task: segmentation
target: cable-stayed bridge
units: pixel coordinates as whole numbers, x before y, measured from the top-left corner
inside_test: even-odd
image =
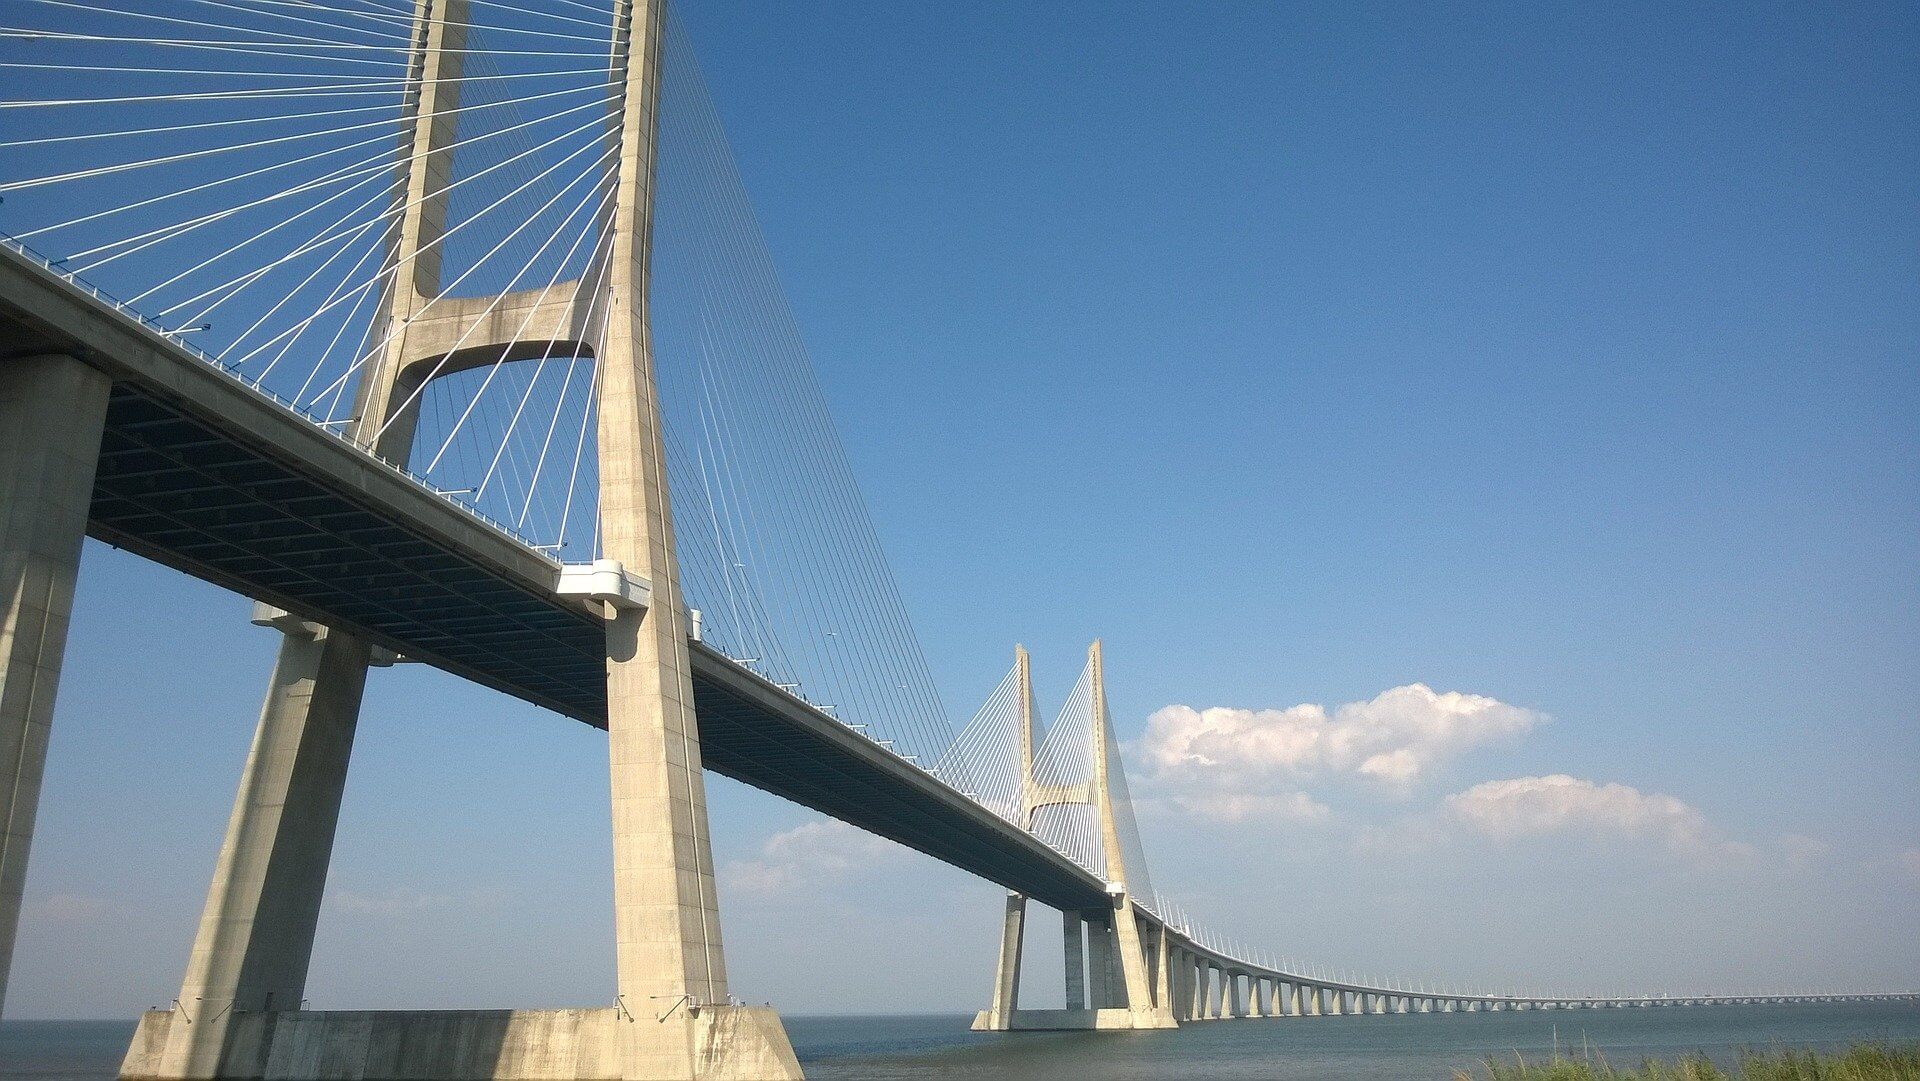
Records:
[[[709,768],[912,847],[1008,888],[998,968],[976,1028],[1152,1029],[1223,1017],[1653,1006],[1836,996],[1639,997],[1467,993],[1307,971],[1213,937],[1151,883],[1105,698],[1099,645],[1054,723],[1039,727],[1025,652],[969,723],[956,729],[943,708],[832,426],[689,45],[658,3],[601,0],[16,0],[0,22],[0,427],[0,806],[0,973],[9,959],[82,536],[91,535],[249,596],[282,643],[179,997],[141,1020],[125,1077],[558,1078],[792,1077],[800,1073],[775,1013],[738,1004],[727,979],[702,777]],[[304,981],[363,689],[372,667],[425,662],[609,732],[615,855],[616,993],[595,1008],[371,1013],[304,1010]],[[1018,1002],[1029,901],[1060,911],[1067,996],[1057,1009]]]

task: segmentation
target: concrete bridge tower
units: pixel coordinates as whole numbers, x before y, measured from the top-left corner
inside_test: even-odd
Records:
[[[1101,909],[1063,912],[1066,1002],[1063,1010],[1019,1010],[1018,998],[1027,898],[1016,893],[1008,894],[993,997],[990,1007],[975,1018],[973,1029],[985,1031],[1024,1029],[1121,1029],[1178,1027],[1173,1016],[1165,931],[1144,926],[1137,916],[1129,886],[1129,859],[1123,837],[1131,810],[1120,806],[1127,796],[1104,690],[1102,646],[1095,640],[1087,655],[1090,702],[1087,715],[1090,766],[1084,781],[1064,783],[1042,781],[1035,776],[1030,659],[1024,647],[1016,650],[1019,711],[1017,750],[1021,797],[1020,824],[1033,831],[1037,813],[1048,806],[1090,806],[1098,829],[1109,903]]]
[[[146,1015],[122,1069],[125,1078],[418,1077],[436,1081],[800,1077],[779,1019],[769,1010],[734,1005],[729,998],[706,814],[703,774],[648,326],[648,298],[664,0],[615,0],[608,61],[619,150],[601,248],[584,276],[596,289],[552,288],[483,298],[442,298],[439,238],[445,233],[469,0],[416,0],[399,170],[389,226],[383,318],[373,326],[351,429],[356,442],[401,465],[411,451],[421,396],[430,381],[476,367],[548,355],[592,356],[597,366],[601,549],[631,583],[651,589],[649,604],[605,603],[617,987],[611,1005],[596,1009],[341,1014],[302,1010],[305,982],[370,656],[365,641],[273,610],[255,618],[285,633],[178,999],[172,1009]]]

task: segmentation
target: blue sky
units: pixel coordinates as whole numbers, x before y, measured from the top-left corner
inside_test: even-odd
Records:
[[[1058,705],[1092,636],[1104,637],[1116,721],[1132,748],[1155,882],[1213,923],[1282,954],[1366,971],[1545,987],[1911,986],[1920,964],[1920,524],[1920,20],[1909,5],[1376,8],[1341,5],[759,5],[688,0],[681,7],[832,407],[950,711],[963,719],[998,680],[1016,640],[1034,648],[1045,705]],[[319,1006],[550,1005],[602,1002],[611,972],[604,737],[434,672],[377,672],[364,717],[309,994]],[[93,544],[88,546],[9,1003],[13,1016],[123,1016],[174,994],[274,647],[238,598]],[[797,1012],[975,1009],[987,995],[998,890],[715,778],[710,781],[734,991]],[[1193,736],[1359,733],[1420,766],[1397,780],[1335,754],[1193,760]],[[1453,713],[1381,694],[1414,684],[1496,700]]]

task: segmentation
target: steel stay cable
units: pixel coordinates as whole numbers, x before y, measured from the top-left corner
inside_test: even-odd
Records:
[[[489,31],[548,37],[606,45],[610,41],[611,22],[597,23],[527,8],[517,7],[488,0],[469,0],[470,6],[497,8],[514,12],[539,16],[589,27],[601,31],[602,36],[590,37],[583,35],[533,30],[496,24],[489,24],[484,27]],[[465,27],[476,25],[470,22],[453,23],[443,19],[419,19],[413,15],[394,13],[390,15],[359,12],[351,12],[356,16],[389,25],[453,25]]]
[[[216,147],[157,158],[42,177],[0,185],[0,193],[27,189],[65,181],[108,175],[142,168],[307,139],[394,126],[398,121],[386,119],[337,128],[277,137],[231,146]],[[426,115],[433,118],[456,114],[462,111],[504,106],[507,102],[488,102],[477,105],[441,110]],[[335,153],[369,144],[385,137],[383,134],[322,153]],[[551,92],[547,95],[575,92],[594,87],[577,87]],[[548,115],[545,120],[565,115],[574,109]]]
[[[277,49],[264,48],[262,43],[216,39],[165,39],[85,34],[0,25],[0,37],[36,41],[108,43],[243,54],[258,57],[271,57],[391,68],[408,66],[404,61],[343,56],[321,53],[289,51],[303,47],[290,43],[276,43]],[[331,50],[340,46],[323,46]]]
[[[252,27],[226,22],[214,22],[75,2],[75,0],[20,0],[23,2],[113,16],[254,35],[268,43],[296,47],[375,49],[382,51],[395,51],[406,49],[407,39],[399,35],[380,34],[398,44],[382,44],[343,41],[333,38]],[[63,31],[45,31],[68,40],[93,40],[90,36]],[[111,38],[102,40],[136,41],[145,45],[148,39]],[[210,3],[214,0],[192,0],[192,2]]]
[[[291,400],[297,403],[323,368],[340,338],[353,323],[357,305],[344,316],[328,345],[316,359],[314,365]],[[382,249],[379,243],[365,246],[360,256],[341,276],[322,303],[330,303],[359,273],[366,261]],[[256,383],[264,382],[304,334],[303,330],[287,342],[255,378]],[[237,348],[257,330],[257,323],[233,341],[227,351]],[[390,201],[397,183],[389,185],[388,195]],[[387,225],[384,214],[373,221]]]
[[[341,245],[292,289],[284,291],[281,297],[229,343],[223,352],[235,349],[249,338],[286,304],[291,302],[316,277],[336,260],[353,249],[353,242],[372,229],[384,223],[384,215],[377,215],[343,236],[347,243]],[[209,319],[218,306],[237,295],[245,286],[236,289],[186,321],[190,326]],[[392,185],[388,184],[388,190],[379,193],[349,212],[348,218],[364,209],[381,196],[390,194]],[[347,273],[354,274],[376,248],[370,245]],[[270,376],[273,366],[269,365],[256,376],[256,383]]]
[[[425,472],[430,474],[437,466],[460,429],[478,405],[495,375],[506,365],[506,361],[498,361],[489,366],[489,372],[467,407],[427,466]],[[527,261],[528,266],[540,258],[583,209],[598,196],[601,205],[607,204],[611,190],[602,186],[590,187],[577,206],[559,224]],[[540,297],[528,309],[503,353],[517,345],[564,270],[567,260],[563,260],[554,267],[552,276],[541,290]],[[561,187],[546,205],[550,206],[583,179],[594,180],[590,174],[583,174]],[[588,227],[584,227],[568,252],[568,259],[574,254],[590,230],[591,218]],[[588,168],[596,168],[603,164],[616,152],[618,148],[610,147]],[[494,300],[482,314],[483,320],[508,293],[502,292],[495,295]],[[455,346],[456,351],[463,345],[466,339],[465,334]],[[577,280],[573,290],[576,296],[581,285]],[[480,320],[475,320],[474,328],[469,328],[469,335],[479,324]],[[503,451],[507,441],[504,436],[502,445]],[[490,468],[488,476],[493,475]]]
[[[446,186],[441,192],[449,191],[463,183],[474,180],[490,171],[504,166],[521,157],[584,131],[598,123],[597,119],[581,125],[570,131],[554,137],[539,145],[512,157],[493,164],[486,169],[463,178]],[[524,183],[481,212],[447,229],[431,241],[420,247],[422,252],[432,249],[442,244],[451,237],[459,233],[482,215],[490,211],[540,178],[536,177],[533,181],[529,181]],[[254,351],[241,358],[236,364],[243,364],[261,349],[271,346],[277,338],[266,343]],[[402,213],[433,196],[429,195],[412,201],[400,208],[398,212]],[[381,272],[385,275],[397,274],[399,266],[411,261],[411,258]],[[349,377],[364,361],[364,357],[362,361],[357,363],[341,376],[342,380]],[[565,111],[572,112],[587,107],[586,105]],[[593,145],[596,140],[582,145],[584,147]],[[321,392],[326,393],[332,389],[331,385]],[[315,315],[323,314],[326,309],[324,308]],[[557,113],[548,119],[565,114]],[[587,103],[590,105],[603,103]]]
[[[395,76],[375,78],[366,73],[339,73],[287,72],[192,69],[167,69],[8,62],[0,62],[0,68],[43,70],[157,74],[179,76],[193,75],[274,78],[300,78],[346,80],[341,89],[390,86],[401,89],[423,81],[423,76]],[[105,98],[0,101],[0,109],[135,103],[149,101],[182,101],[233,97],[272,96],[276,93],[323,89],[334,84],[322,83],[311,87],[273,87]],[[435,81],[443,83],[455,83],[482,79],[490,81],[606,74],[604,64],[592,67],[504,73],[479,76],[442,77]]]
[[[260,48],[260,43],[221,39],[143,38],[44,30],[25,27],[0,26],[0,36],[40,40],[104,42],[162,47],[196,48],[303,59],[325,59],[337,63],[378,64],[384,66],[409,66],[406,60],[388,61],[332,55],[335,50],[383,52],[427,53],[451,52],[469,56],[482,51],[495,56],[595,58],[603,53],[555,50],[451,49],[337,42],[321,39],[276,41],[271,43],[283,49],[324,49],[320,54],[298,52],[280,53]],[[65,0],[33,0],[42,3],[59,3]],[[223,29],[236,29],[222,24],[206,24]]]
[[[459,228],[479,219],[520,191],[542,180],[554,170],[616,132],[608,127],[598,136],[547,167],[484,210],[442,234],[440,241],[451,235]],[[417,321],[436,303],[446,297],[489,260],[508,242],[534,223],[538,219],[529,217],[503,238],[479,260],[458,275],[453,282],[442,286],[439,292],[411,317]],[[372,441],[375,445],[397,417],[416,400],[425,387],[444,366],[447,358],[443,357],[433,370],[390,415],[374,434]],[[455,344],[453,351],[457,351],[480,324],[477,319]],[[379,347],[383,352],[389,345],[394,332],[391,327]],[[489,314],[505,294],[496,294],[486,310]],[[409,255],[403,262],[410,262],[417,257],[417,252]],[[602,159],[617,151],[617,145],[603,155]],[[558,198],[557,194],[544,205],[549,206]]]
[[[501,444],[476,491],[476,502],[483,497],[495,473],[542,372],[552,356],[555,343],[549,340],[537,363],[534,373],[502,436]],[[567,255],[555,269],[554,279],[550,280],[546,289],[551,289],[558,276],[577,251],[579,245],[593,229],[612,196],[612,189],[604,189],[600,202]],[[587,276],[583,273],[575,279],[567,304],[569,312],[575,310]],[[540,463],[536,463],[534,471],[527,483],[527,496],[522,508],[531,506],[535,487],[538,483]],[[570,364],[568,372],[568,383],[563,384],[561,396],[556,402],[555,422],[565,401],[565,391],[570,383],[572,368]],[[597,298],[598,287],[589,292],[590,304]],[[524,320],[520,332],[526,328]],[[545,289],[540,302],[545,300]]]
[[[124,129],[1,142],[0,149],[57,144],[108,138],[146,136],[257,124],[313,119],[371,112],[391,113],[394,107],[390,102],[373,105],[335,108],[311,112],[233,118],[176,125]],[[572,87],[517,99],[515,103],[528,102],[593,88],[593,86]],[[505,103],[488,102],[471,107],[499,107]]]
[[[408,34],[394,34],[388,31],[365,28],[336,27],[352,31],[398,38],[410,42],[412,28],[425,25],[447,25],[470,26],[472,23],[452,23],[443,19],[420,19],[415,16],[399,15],[390,17],[368,13],[344,11],[340,13],[372,21],[381,26],[403,26],[408,28]],[[493,24],[485,27],[488,31],[554,38],[604,45],[607,39],[603,37],[592,38],[578,34],[567,34]],[[223,7],[233,7],[224,0],[190,0],[188,1]],[[547,14],[529,9],[509,8],[529,14]],[[277,14],[246,8],[236,8],[264,15]],[[272,3],[274,0],[254,0],[255,3]],[[470,4],[482,3],[484,0],[469,0]],[[583,20],[569,20],[591,25]],[[596,28],[605,30],[611,27],[602,26]],[[293,16],[278,15],[293,20]]]
[[[132,302],[136,302],[153,292],[170,284],[174,281],[188,273],[198,270],[219,258],[223,257],[228,254],[273,232],[308,212],[320,206],[330,202],[349,191],[356,189],[365,184],[367,180],[375,177],[393,167],[393,163],[384,161],[369,168],[360,171],[361,179],[344,191],[336,193],[307,211],[303,211],[301,215],[296,215],[294,219],[288,219],[278,223],[266,230],[236,245],[212,259],[206,261],[199,265],[188,270],[175,275],[175,277],[169,280],[151,288],[134,299]],[[169,314],[174,310],[187,304],[194,303],[215,291],[226,288],[235,284],[248,276],[243,274],[241,277],[214,287],[213,288],[179,303],[159,314],[164,315]],[[451,191],[467,181],[476,179],[480,176],[485,175],[486,170],[481,172],[473,174],[443,188],[438,194],[443,194]],[[281,193],[269,198],[268,200],[257,201],[253,204],[239,208],[233,211],[225,211],[221,212],[221,217],[229,216],[252,208],[260,202],[265,201],[274,201],[283,197],[285,193]],[[122,251],[117,253],[113,256],[90,265],[89,269],[103,265],[108,262],[135,251],[140,250],[139,248],[135,248]],[[199,225],[206,224],[206,220],[202,220],[186,227],[168,236],[160,239],[171,239],[192,228],[197,228]],[[557,142],[592,125],[588,124],[575,129],[565,135],[557,137],[542,147],[533,149],[540,149],[547,145],[551,145],[551,142]],[[434,196],[425,196],[408,204],[403,209],[411,209],[413,206],[418,205],[433,197]],[[296,256],[303,253],[305,249],[298,249],[291,253],[290,252],[288,257]],[[317,240],[322,241],[332,239],[324,235]],[[499,165],[507,164],[516,159],[510,159],[506,162],[499,163]],[[274,264],[269,264],[267,268],[261,269],[270,269]],[[338,226],[339,223],[335,223],[330,229]],[[82,256],[74,256],[70,259],[76,259]],[[413,160],[414,156],[410,156],[408,160]],[[361,208],[355,207],[356,211]],[[157,239],[154,243],[160,242]],[[144,247],[149,245],[141,245]]]
[[[215,305],[222,303],[257,278],[281,264],[338,238],[335,231],[354,215],[381,197],[383,193],[376,193],[324,229],[315,237],[271,263],[214,286],[174,304],[156,314],[164,317],[190,304],[196,303],[217,292],[228,292]],[[140,294],[130,302],[135,302],[266,236],[358,188],[393,168],[393,163],[384,161],[371,168],[360,170],[358,181],[290,218],[285,219]],[[179,236],[208,222],[202,219],[135,248],[126,249],[90,265],[90,270],[138,250]],[[250,205],[222,213],[218,216],[222,218],[250,209]],[[201,312],[187,321],[196,323],[208,313]],[[289,193],[283,193],[265,201],[274,201]]]
[[[912,638],[912,626],[904,618],[904,612],[899,607],[899,592],[896,587],[890,590],[894,601],[889,605],[885,599],[879,599],[881,614],[887,614],[891,620],[895,620],[895,627],[898,635],[904,623],[904,637]],[[712,115],[712,105],[707,97],[697,75],[697,65],[689,65],[689,71],[693,71],[693,88],[700,91],[693,95],[693,102],[699,106],[703,106],[708,116]],[[716,156],[721,171],[726,174],[726,179],[733,180],[731,188],[736,191],[739,186],[737,180],[737,173],[732,172],[732,156]],[[945,719],[945,710],[939,709],[939,704],[924,693],[922,700],[929,709],[931,716],[938,716]],[[916,682],[926,689],[931,688],[931,678],[925,674],[925,662],[924,655],[920,655],[920,680],[914,680],[910,677],[910,682]],[[820,408],[820,399],[813,397],[809,400],[818,414],[818,419],[823,420],[825,428],[831,428],[831,421]],[[852,483],[851,470],[845,466],[845,458],[842,454],[839,460],[845,481],[850,487]],[[869,521],[865,531],[867,539],[872,547],[872,551],[877,551],[877,541],[872,534],[872,528]],[[762,285],[762,309],[766,308],[765,294],[778,294],[778,290],[769,290]],[[801,368],[799,357],[789,357],[789,367]],[[777,313],[768,313],[764,311],[763,315],[770,321],[781,321]],[[751,209],[740,214],[742,218],[751,223]],[[714,131],[718,131],[718,119],[711,119],[710,126]],[[834,493],[843,497],[849,493],[844,487]],[[689,56],[689,50],[680,47],[680,55]],[[764,248],[760,248],[760,261],[764,262]],[[761,275],[762,280],[772,280],[772,275]],[[783,323],[791,325],[791,315],[788,315]],[[675,36],[679,34],[678,27],[672,27]],[[869,567],[868,574],[872,574],[872,566]],[[908,668],[912,668],[912,662],[908,661]],[[947,728],[948,736],[950,738],[950,728]],[[918,644],[914,649],[918,654]],[[845,511],[845,503],[843,503],[843,511]],[[868,582],[872,582],[872,578],[868,578]],[[939,743],[939,739],[935,739],[935,743]],[[837,446],[837,440],[832,444]],[[869,587],[877,589],[875,585]]]
[[[352,34],[362,34],[387,39],[400,39],[404,48],[412,39],[412,33],[396,34],[382,25],[372,27],[347,25],[282,13],[268,8],[290,7],[296,10],[335,13],[317,5],[286,3],[281,0],[252,0],[252,4],[238,5],[222,0],[186,0],[193,3],[243,12],[268,18],[275,18],[339,30]],[[340,10],[339,14],[357,16],[355,12]]]

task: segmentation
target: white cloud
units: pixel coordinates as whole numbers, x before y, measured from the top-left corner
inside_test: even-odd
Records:
[[[1158,786],[1188,799],[1269,795],[1282,783],[1329,776],[1361,776],[1404,791],[1439,764],[1473,747],[1518,737],[1547,721],[1544,714],[1479,695],[1437,691],[1417,683],[1386,690],[1371,700],[1341,705],[1330,711],[1317,703],[1262,710],[1216,707],[1201,710],[1172,704],[1151,715],[1144,735],[1130,748],[1149,787]]]
[[[1700,811],[1674,796],[1644,792],[1619,783],[1602,784],[1561,774],[1484,782],[1445,798],[1442,819],[1499,841],[1564,834],[1649,839],[1678,854],[1693,856],[1742,856],[1751,854],[1750,846],[1725,840]]]
[[[835,818],[811,821],[773,835],[762,846],[757,859],[730,861],[722,870],[723,888],[749,893],[768,893],[858,870],[889,860],[901,852],[900,846]]]

